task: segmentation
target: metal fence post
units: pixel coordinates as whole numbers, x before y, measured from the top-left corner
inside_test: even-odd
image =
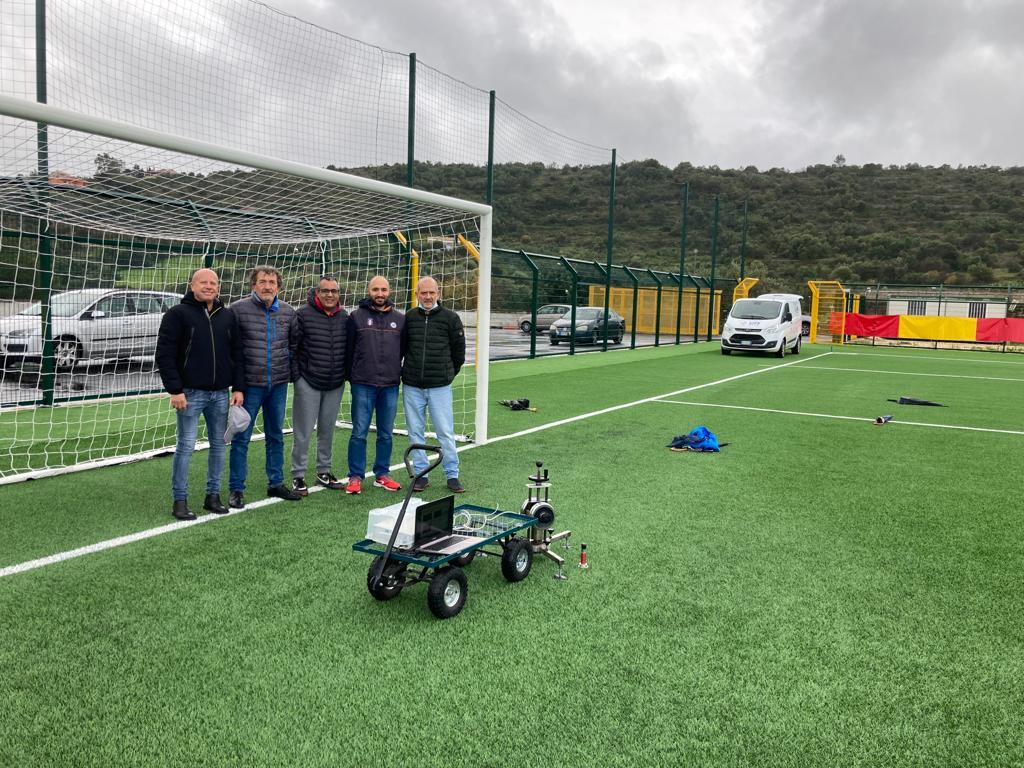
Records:
[[[713,320],[715,301],[715,279],[717,252],[717,246],[720,202],[718,195],[715,195],[714,210],[711,243],[711,262],[708,319],[708,324],[706,340],[711,342],[713,326]]]
[[[606,276],[604,310],[606,324],[610,305],[611,274],[613,254],[614,230],[614,218],[616,187],[616,149],[613,147],[611,159],[609,203],[608,212],[608,222],[606,252]],[[602,350],[607,352],[607,332],[603,340]]]
[[[676,344],[681,344],[681,330],[683,295],[684,295],[682,278],[685,274],[685,254],[687,234],[688,216],[688,199],[689,187],[688,182],[684,182],[682,189],[682,216],[680,242],[679,273],[678,299],[676,323]]]

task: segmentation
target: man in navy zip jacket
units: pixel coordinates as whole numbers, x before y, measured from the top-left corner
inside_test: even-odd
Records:
[[[290,336],[295,313],[292,307],[280,299],[281,277],[277,269],[266,264],[254,267],[251,277],[252,295],[232,304],[229,309],[236,317],[242,335],[245,379],[245,396],[243,404],[251,419],[249,427],[234,437],[230,451],[229,504],[232,508],[244,508],[244,493],[248,467],[247,458],[249,444],[257,414],[262,408],[265,439],[265,466],[268,484],[267,495],[293,501],[300,500],[302,496],[284,485],[284,447],[283,430],[289,381],[291,377]]]
[[[172,467],[172,515],[179,520],[195,520],[196,516],[187,506],[189,465],[196,443],[200,414],[205,418],[210,446],[206,492],[203,508],[216,514],[226,514],[229,510],[222,504],[219,493],[225,453],[224,436],[229,406],[242,404],[244,385],[241,337],[235,317],[219,300],[219,278],[212,269],[200,269],[194,273],[181,303],[171,308],[162,319],[159,331],[155,359],[164,386],[177,413],[177,441]],[[229,386],[235,390],[229,398]]]
[[[372,277],[368,285],[368,295],[348,317],[346,354],[348,374],[351,386],[351,406],[352,430],[348,447],[349,476],[345,491],[350,494],[361,493],[361,483],[366,467],[367,438],[372,415],[376,414],[376,448],[374,466],[374,486],[392,492],[400,490],[401,485],[392,478],[389,471],[392,449],[392,434],[396,413],[402,361],[401,342],[405,316],[394,308],[387,279],[380,275]]]

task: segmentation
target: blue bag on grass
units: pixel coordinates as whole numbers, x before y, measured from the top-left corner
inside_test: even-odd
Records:
[[[674,437],[672,441],[667,447],[678,451],[687,450],[701,452],[720,452],[720,446],[716,435],[705,426],[700,425],[687,434]]]

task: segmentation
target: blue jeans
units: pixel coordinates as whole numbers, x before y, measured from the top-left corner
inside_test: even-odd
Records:
[[[425,443],[426,421],[428,412],[443,453],[442,465],[446,478],[450,479],[459,477],[459,462],[454,435],[454,424],[451,386],[419,388],[406,385],[402,388],[404,408],[410,443]],[[413,451],[412,462],[416,474],[422,472],[429,465],[425,451]]]
[[[231,444],[229,487],[231,491],[244,491],[248,467],[247,459],[248,449],[257,414],[262,407],[265,439],[265,464],[268,486],[283,485],[284,448],[283,429],[287,399],[288,383],[282,383],[270,387],[248,386],[245,392],[243,406],[250,415],[251,421],[248,428],[234,437]]]
[[[398,386],[382,387],[351,383],[351,416],[353,425],[348,447],[349,477],[361,478],[365,475],[367,439],[372,415],[376,412],[376,450],[373,471],[376,477],[389,475],[392,450],[392,433],[397,410]]]
[[[205,418],[210,446],[209,450],[206,494],[219,494],[225,454],[224,434],[227,424],[229,397],[228,390],[213,391],[197,389],[184,389],[187,407],[177,412],[177,440],[172,465],[172,497],[174,501],[187,500],[188,494],[190,461],[196,444],[200,414]]]

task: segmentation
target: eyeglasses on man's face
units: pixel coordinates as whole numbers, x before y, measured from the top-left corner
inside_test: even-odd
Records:
[[[336,288],[318,288],[318,292],[322,294],[329,295],[340,295],[340,289]]]

